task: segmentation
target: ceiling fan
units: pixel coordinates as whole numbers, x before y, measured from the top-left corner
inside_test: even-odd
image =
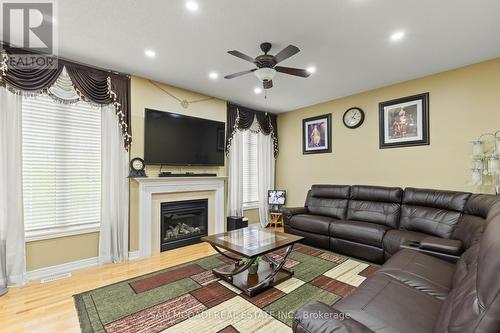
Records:
[[[267,53],[272,49],[272,44],[268,42],[265,42],[260,45],[260,49],[265,53],[254,58],[235,50],[228,51],[228,53],[242,59],[253,63],[257,68],[252,69],[224,76],[225,79],[230,79],[251,73],[255,74],[263,84],[264,89],[269,89],[274,86],[272,80],[277,72],[302,77],[309,77],[310,73],[304,69],[293,68],[289,67],[277,66],[276,65],[286,59],[287,59],[300,52],[299,48],[293,45],[289,45],[274,56]]]

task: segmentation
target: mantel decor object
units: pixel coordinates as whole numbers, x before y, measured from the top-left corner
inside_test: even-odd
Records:
[[[471,142],[472,146],[471,158],[473,162],[473,166],[471,170],[471,185],[476,187],[487,186],[494,186],[496,195],[500,195],[500,164],[499,160],[500,156],[500,130],[493,133],[485,133],[480,135],[478,139]]]

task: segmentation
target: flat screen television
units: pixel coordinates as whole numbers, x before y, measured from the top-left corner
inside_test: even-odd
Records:
[[[173,165],[177,165],[220,166],[224,166],[225,127],[225,123],[167,112],[149,109],[145,109],[145,125],[144,158],[146,164]]]
[[[286,191],[284,190],[268,190],[268,204],[271,205],[285,205],[286,195]]]

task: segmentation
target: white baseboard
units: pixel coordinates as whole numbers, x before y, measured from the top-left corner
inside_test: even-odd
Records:
[[[27,278],[29,281],[36,280],[52,275],[58,274],[65,273],[88,267],[97,266],[99,262],[97,257],[89,258],[57,265],[38,269],[26,272]]]
[[[139,259],[139,251],[130,251],[129,254],[129,260],[134,260]]]
[[[31,281],[41,279],[53,275],[70,272],[81,269],[96,266],[99,264],[99,257],[93,257],[89,258],[57,265],[38,269],[30,271],[28,271],[26,275],[28,280]],[[134,260],[139,258],[139,251],[130,251],[129,254],[129,260]]]

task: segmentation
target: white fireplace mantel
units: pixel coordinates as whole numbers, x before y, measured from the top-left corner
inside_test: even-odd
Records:
[[[154,194],[183,192],[200,191],[215,191],[215,203],[214,207],[215,219],[214,233],[220,233],[224,232],[224,188],[226,177],[221,176],[215,177],[161,177],[133,178],[139,185],[139,257],[142,258],[150,257],[152,253],[151,246],[152,241],[151,237],[152,221],[152,198]]]

